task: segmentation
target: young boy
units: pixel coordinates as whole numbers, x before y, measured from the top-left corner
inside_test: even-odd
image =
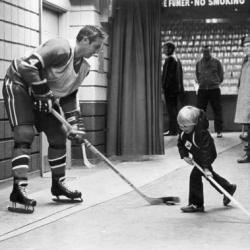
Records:
[[[179,112],[177,117],[177,121],[179,126],[182,131],[179,136],[177,145],[180,153],[180,157],[185,160],[188,164],[193,165],[193,160],[203,168],[205,172],[207,177],[212,176],[216,182],[222,186],[227,192],[233,195],[236,190],[236,184],[231,184],[225,179],[218,175],[213,169],[211,164],[213,163],[217,156],[215,145],[213,139],[208,131],[208,121],[205,115],[204,111],[192,106],[184,106]],[[187,206],[180,208],[184,212],[204,212],[204,206],[203,187],[202,178],[203,174],[194,166],[190,175],[189,202]],[[224,206],[226,206],[230,203],[230,199],[224,196],[223,201]],[[210,183],[217,191],[221,193],[221,192],[214,184],[210,182]],[[192,156],[192,159],[189,154],[189,152]]]

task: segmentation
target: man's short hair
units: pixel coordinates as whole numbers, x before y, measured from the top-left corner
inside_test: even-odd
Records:
[[[204,49],[206,49],[211,50],[211,46],[209,45],[205,45],[201,48]]]
[[[86,25],[79,31],[77,36],[76,39],[79,43],[84,37],[86,37],[88,38],[90,43],[91,43],[97,39],[98,38],[104,39],[105,37],[105,33],[99,28],[95,26],[91,25]]]
[[[175,44],[171,41],[167,41],[164,45],[164,47],[169,47],[173,49],[174,51],[175,49]]]

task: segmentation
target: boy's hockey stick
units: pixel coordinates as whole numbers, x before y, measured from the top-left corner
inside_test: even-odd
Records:
[[[205,178],[210,180],[224,195],[229,199],[239,208],[247,215],[250,217],[250,214],[241,204],[220,185],[210,176],[206,176],[205,172],[194,160],[193,162],[194,164],[197,169],[198,169],[204,174]]]
[[[174,196],[155,198],[149,197],[147,196],[135,187],[125,176],[121,174],[111,162],[98,150],[86,139],[84,139],[84,142],[87,148],[89,148],[95,155],[99,156],[102,160],[106,162],[109,167],[110,168],[122,179],[140,196],[144,199],[151,205],[155,205],[164,203],[170,205],[177,203],[181,202],[180,201],[179,197],[174,197]],[[64,117],[59,114],[56,110],[52,109],[51,113],[63,124],[65,125],[68,131],[72,131],[73,130],[71,125],[66,121]],[[78,131],[75,133],[84,134],[86,133],[82,131]]]

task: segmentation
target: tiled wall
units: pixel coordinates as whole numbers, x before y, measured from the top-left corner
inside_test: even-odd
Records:
[[[3,103],[2,94],[2,86],[6,70],[13,58],[23,56],[26,52],[39,45],[39,0],[15,0],[9,1],[1,0],[0,3],[0,90],[1,88],[0,95],[0,180],[11,176],[11,162],[13,143],[12,133],[6,114]],[[32,153],[31,157],[32,161],[30,171],[35,171],[39,169],[39,136],[36,136],[32,146]]]

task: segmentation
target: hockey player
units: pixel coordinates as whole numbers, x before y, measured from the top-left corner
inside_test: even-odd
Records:
[[[213,177],[216,182],[220,184],[229,194],[233,195],[236,190],[236,184],[231,184],[225,179],[218,175],[213,169],[211,164],[213,163],[217,156],[216,150],[213,138],[211,136],[208,130],[208,121],[205,115],[204,111],[192,106],[184,106],[179,112],[177,117],[177,121],[182,132],[180,134],[178,140],[178,147],[181,158],[185,160],[188,164],[193,165],[193,160],[201,166],[204,170],[207,176]],[[190,175],[189,198],[189,203],[187,206],[180,208],[184,212],[204,212],[204,201],[203,192],[202,173],[195,166]],[[224,206],[226,206],[230,203],[230,199],[224,196],[223,201]],[[222,192],[208,179],[211,185],[220,193]],[[192,156],[192,159],[189,154],[189,152]]]
[[[104,34],[101,30],[94,26],[86,25],[79,32],[74,42],[64,39],[53,39],[49,40],[34,50],[30,55],[13,61],[8,69],[4,80],[3,91],[3,95],[6,109],[11,126],[13,130],[14,142],[14,149],[12,162],[13,184],[13,189],[10,195],[10,201],[15,205],[8,209],[15,212],[21,210],[15,208],[17,202],[25,206],[20,212],[32,212],[36,203],[35,199],[30,199],[26,193],[26,188],[28,184],[28,180],[27,175],[29,167],[30,157],[30,147],[35,135],[34,126],[38,132],[43,131],[46,135],[49,144],[48,151],[48,159],[52,175],[52,179],[51,194],[57,197],[65,196],[70,200],[81,199],[81,192],[71,190],[65,186],[66,152],[66,138],[75,139],[79,136],[73,133],[67,134],[63,126],[50,112],[52,107],[63,112],[67,121],[77,129],[79,124],[79,112],[77,100],[77,92],[80,85],[89,72],[90,67],[88,63],[84,58],[89,58],[100,50],[104,41]],[[81,141],[82,138],[77,138]]]

